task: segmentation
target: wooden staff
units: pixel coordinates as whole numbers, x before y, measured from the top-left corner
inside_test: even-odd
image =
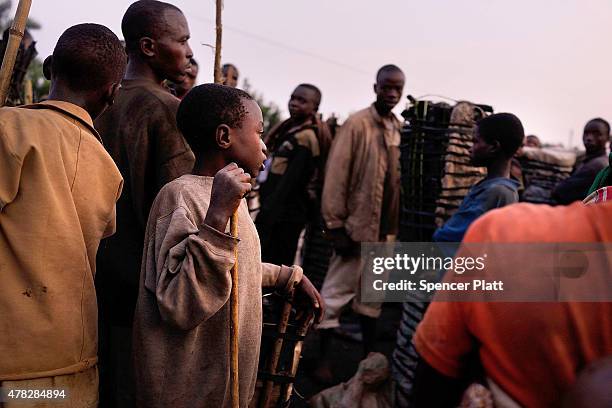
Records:
[[[10,33],[4,56],[0,70],[0,106],[4,106],[8,94],[10,83],[12,78],[13,70],[19,47],[24,36],[25,29],[31,5],[32,0],[20,0],[16,11],[15,18],[9,32]]]
[[[231,323],[230,327],[231,345],[231,377],[232,405],[233,408],[239,408],[240,404],[239,386],[238,353],[238,304],[238,245],[236,244],[234,251],[234,265],[231,270],[232,285],[230,297]],[[237,211],[232,216],[230,222],[230,227],[231,235],[236,238],[238,237],[238,215]]]
[[[222,35],[222,14],[223,0],[216,0],[216,41],[215,48],[214,71],[214,81],[216,84],[220,84],[224,81],[222,79],[221,64],[221,57]]]
[[[230,330],[230,372],[232,403],[233,408],[240,408],[239,380],[239,375],[238,356],[239,352],[238,345],[238,324],[239,320],[238,313],[239,306],[238,297],[238,246],[236,245],[234,252],[234,265],[231,270],[232,287],[230,295],[230,311],[231,315]],[[216,38],[214,68],[214,83],[218,84],[222,84],[222,78],[220,66],[221,60],[222,34],[222,16],[223,0],[216,0]],[[236,210],[232,216],[230,222],[230,230],[233,237],[238,238],[238,214]]]

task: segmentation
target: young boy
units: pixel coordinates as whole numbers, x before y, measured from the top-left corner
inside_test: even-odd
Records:
[[[256,219],[256,223],[262,246],[262,259],[267,262],[289,265],[293,263],[300,234],[308,222],[313,219],[313,214],[318,212],[321,193],[322,177],[324,162],[332,138],[327,128],[316,116],[321,99],[321,91],[311,84],[300,84],[292,93],[288,106],[291,117],[273,129],[264,140],[271,153],[271,162],[265,180],[261,180],[260,195],[261,209]]]
[[[248,406],[255,387],[262,322],[261,286],[272,287],[282,291],[298,281],[298,294],[315,308],[318,318],[322,310],[322,302],[317,292],[298,266],[288,267],[261,263],[259,238],[243,197],[251,189],[250,179],[258,174],[265,158],[265,148],[260,138],[263,128],[262,113],[256,102],[244,91],[221,85],[206,84],[193,88],[180,105],[177,116],[178,125],[195,153],[196,161],[193,174],[180,177],[164,186],[152,205],[146,232],[139,294],[135,316],[133,349],[138,406],[147,407],[227,407],[231,400],[230,377],[230,305],[228,301],[231,289],[230,271],[234,262],[234,251],[237,246],[239,285],[239,359],[240,407]],[[238,237],[229,236],[229,218],[238,210]]]
[[[510,170],[512,158],[521,145],[524,137],[524,130],[521,122],[515,115],[508,113],[498,113],[485,118],[479,121],[475,129],[471,154],[471,161],[473,165],[487,167],[487,177],[472,187],[455,214],[441,227],[434,232],[433,240],[437,242],[460,242],[471,223],[487,211],[507,205],[518,202],[518,182],[510,178]]]

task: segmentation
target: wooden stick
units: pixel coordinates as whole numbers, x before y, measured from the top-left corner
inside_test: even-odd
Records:
[[[215,48],[214,71],[214,82],[217,84],[221,84],[223,81],[221,69],[221,58],[222,36],[222,16],[223,0],[216,0],[216,41]]]
[[[7,98],[15,62],[20,44],[23,38],[32,0],[20,0],[16,11],[15,18],[10,29],[10,33],[4,56],[0,70],[0,106],[4,106]]]
[[[291,311],[294,292],[294,288],[292,287],[287,295],[287,299],[284,304],[277,332],[279,336],[275,340],[271,356],[268,361],[266,369],[269,374],[273,375],[277,375],[277,367],[284,341],[284,336],[286,333]],[[264,381],[264,392],[261,400],[262,402],[260,406],[263,408],[267,408],[271,397],[274,384],[270,378]]]
[[[291,366],[289,370],[289,375],[295,379],[297,372],[302,350],[304,339],[297,341],[294,348],[293,356]],[[309,313],[307,317],[305,317],[303,321],[298,328],[296,332],[296,336],[305,337],[309,329],[314,321],[314,313]],[[294,382],[286,384],[282,387],[281,398],[282,398],[281,403],[285,403],[290,400],[291,395],[293,391]]]
[[[239,374],[238,357],[239,353],[238,342],[238,321],[239,323],[238,312],[239,303],[238,294],[238,245],[235,246],[234,253],[234,265],[231,270],[232,285],[230,297],[231,322],[230,327],[230,338],[231,344],[230,348],[231,362],[231,381],[232,403],[233,408],[240,408],[239,379]],[[238,237],[238,214],[237,211],[231,216],[230,227],[231,235],[236,238]]]

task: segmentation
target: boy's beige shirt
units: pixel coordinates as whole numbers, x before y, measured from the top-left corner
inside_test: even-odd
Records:
[[[213,178],[190,175],[185,175],[163,186],[152,207],[147,227],[139,293],[134,322],[133,352],[135,367],[137,406],[142,407],[231,407],[230,374],[230,313],[231,269],[234,263],[234,247],[238,246],[239,355],[240,407],[246,407],[253,395],[257,372],[262,325],[262,286],[277,286],[279,277],[288,275],[278,266],[261,262],[259,237],[249,214],[246,201],[242,200],[238,210],[238,240],[203,224],[210,200]],[[301,269],[296,268],[290,279],[301,279]]]
[[[96,252],[101,238],[113,234],[115,227],[115,204],[120,194],[123,181],[113,161],[102,145],[89,114],[84,109],[67,102],[50,101],[20,108],[0,108],[0,274],[2,281],[0,288],[0,380],[18,380],[60,375],[82,371],[97,362],[97,309],[94,281]]]

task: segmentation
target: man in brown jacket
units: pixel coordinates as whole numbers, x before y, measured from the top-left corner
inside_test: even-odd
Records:
[[[108,28],[95,24],[80,24],[65,31],[59,39],[52,56],[52,83],[49,99],[43,103],[15,108],[0,108],[0,266],[3,275],[0,290],[0,376],[0,406],[24,403],[23,395],[10,389],[31,390],[54,389],[53,398],[36,402],[37,407],[57,406],[86,407],[96,406],[98,399],[97,345],[97,311],[94,281],[96,252],[101,239],[115,231],[115,204],[122,190],[121,174],[104,148],[92,122],[112,101],[125,70],[126,56],[120,41]]]
[[[350,116],[339,131],[332,145],[328,160],[322,200],[322,214],[334,247],[334,252],[321,292],[326,305],[326,311],[319,329],[332,329],[339,326],[339,317],[345,306],[352,302],[353,309],[360,315],[365,353],[372,350],[375,342],[376,320],[380,314],[380,304],[365,304],[359,301],[359,293],[362,264],[360,256],[360,242],[386,241],[388,236],[395,236],[398,228],[400,177],[399,164],[400,122],[391,111],[400,100],[406,77],[396,65],[385,65],[378,71],[374,88],[377,98],[374,104]],[[327,352],[329,340],[329,330],[324,330],[322,334],[323,354]],[[329,379],[331,373],[324,364],[320,372],[322,379]]]
[[[99,278],[96,283],[100,299],[101,318],[100,333],[101,403],[117,407],[131,405],[131,386],[129,365],[132,321],[138,290],[138,281],[147,217],[154,198],[163,185],[176,178],[191,171],[194,161],[193,154],[176,126],[176,113],[180,101],[162,85],[165,79],[178,83],[185,79],[192,55],[188,42],[190,34],[186,19],[179,9],[170,4],[149,0],[132,3],[123,17],[122,29],[129,58],[126,75],[114,106],[96,121],[96,128],[100,131],[106,147],[118,166],[125,180],[125,191],[117,205],[117,234],[102,243],[98,258]],[[108,396],[117,396],[115,401],[107,401]]]

